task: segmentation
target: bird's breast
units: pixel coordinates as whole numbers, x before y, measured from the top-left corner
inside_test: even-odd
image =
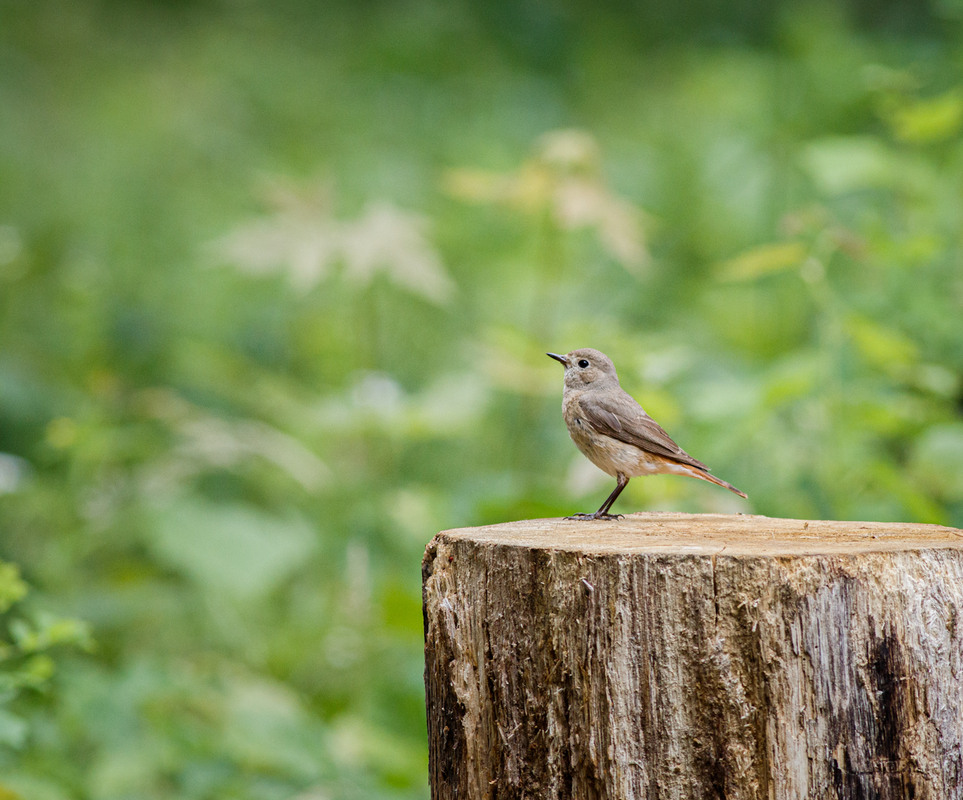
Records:
[[[621,474],[628,477],[657,473],[664,470],[664,460],[635,446],[598,432],[586,421],[577,397],[567,397],[563,403],[563,413],[571,439],[585,456],[602,471],[615,477]]]

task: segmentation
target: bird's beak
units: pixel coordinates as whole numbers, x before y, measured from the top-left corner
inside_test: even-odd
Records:
[[[569,363],[568,359],[564,356],[553,353],[545,353],[550,357],[560,362],[563,366],[568,367]]]

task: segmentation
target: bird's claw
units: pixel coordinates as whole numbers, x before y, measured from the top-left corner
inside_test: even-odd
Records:
[[[596,512],[592,513],[579,512],[571,516],[564,517],[567,520],[616,520],[623,519],[625,515],[617,514],[613,514]]]

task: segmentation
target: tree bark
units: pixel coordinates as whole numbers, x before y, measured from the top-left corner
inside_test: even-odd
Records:
[[[422,563],[431,795],[436,800],[552,798],[662,800],[840,798],[847,800],[963,800],[963,531],[930,525],[773,519],[759,516],[634,514],[618,522],[537,520],[442,532],[429,545]]]

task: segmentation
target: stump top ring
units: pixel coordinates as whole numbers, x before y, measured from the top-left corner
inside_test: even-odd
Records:
[[[669,553],[674,555],[787,556],[907,551],[933,549],[963,549],[963,530],[931,524],[885,522],[802,520],[774,518],[759,515],[695,514],[668,512],[645,512],[627,515],[619,521],[590,521],[555,519],[538,519],[443,531],[440,537],[486,544],[597,554]]]

